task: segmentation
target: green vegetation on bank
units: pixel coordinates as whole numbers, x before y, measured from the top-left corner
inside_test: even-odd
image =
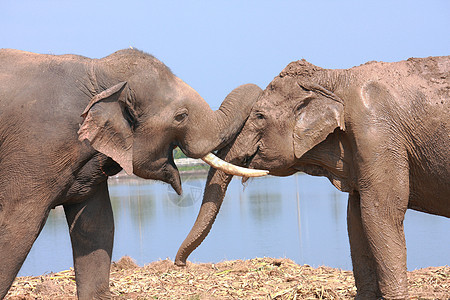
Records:
[[[206,173],[209,169],[209,166],[205,165],[197,165],[193,166],[185,166],[179,167],[179,171],[181,172],[188,171],[203,171],[203,169]]]
[[[207,172],[209,168],[209,166],[205,165],[193,165],[191,166],[182,166],[178,167],[178,168],[180,172],[191,171],[203,171]],[[177,147],[173,151],[173,155],[174,159],[179,159],[188,158],[181,150],[181,149]]]
[[[174,159],[187,158],[187,156],[183,153],[179,147],[176,147],[173,151],[173,155]]]

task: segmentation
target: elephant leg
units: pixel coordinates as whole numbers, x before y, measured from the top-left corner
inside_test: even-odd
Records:
[[[349,195],[347,215],[347,223],[353,269],[357,291],[356,299],[377,299],[382,296],[378,286],[375,263],[375,259],[370,248],[368,240],[363,228],[361,217],[360,198],[359,193],[355,192]]]
[[[21,267],[33,244],[43,227],[47,218],[49,212],[49,208],[37,207],[33,207],[29,202],[18,205],[13,205],[18,201],[11,201],[7,203],[0,201],[0,299],[4,298]]]
[[[387,168],[383,173],[385,177],[378,177],[378,180],[373,179],[365,181],[368,183],[360,192],[361,200],[361,215],[363,227],[369,242],[371,251],[375,259],[376,265],[378,283],[382,296],[386,299],[406,299],[408,295],[407,287],[408,283],[407,278],[406,247],[403,224],[405,214],[407,207],[409,196],[409,172],[400,166],[391,163],[392,168]]]
[[[74,266],[76,277],[77,293],[79,299],[110,299],[109,278],[114,232],[113,214],[106,181],[99,185],[93,195],[87,200],[78,204],[64,205],[64,208],[69,228],[73,251]]]

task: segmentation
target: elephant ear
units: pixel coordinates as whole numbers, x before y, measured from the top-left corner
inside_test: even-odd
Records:
[[[121,82],[93,97],[81,116],[85,118],[78,132],[80,141],[88,140],[94,149],[110,157],[115,161],[129,174],[133,174],[132,159],[132,148],[133,140],[132,129],[124,114],[121,103],[119,101],[119,97],[127,82]]]
[[[304,90],[311,91],[310,97],[304,99],[297,110],[296,122],[293,135],[295,157],[299,158],[312,148],[326,139],[329,134],[339,127],[341,130],[345,130],[344,115],[344,106],[342,100],[332,93],[318,86],[301,86]]]

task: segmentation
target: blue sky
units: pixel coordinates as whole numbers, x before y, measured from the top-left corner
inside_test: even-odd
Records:
[[[251,82],[264,88],[289,62],[303,58],[323,68],[347,68],[373,60],[384,61],[396,61],[414,57],[450,55],[450,0],[406,1],[241,1],[109,1],[79,0],[75,1],[51,0],[34,1],[2,0],[0,4],[0,47],[55,54],[73,53],[95,58],[100,58],[120,49],[132,46],[153,54],[171,68],[174,73],[198,91],[213,108],[217,108],[225,96],[238,85]]]

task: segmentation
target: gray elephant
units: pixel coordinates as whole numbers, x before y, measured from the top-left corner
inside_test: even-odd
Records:
[[[290,63],[267,87],[252,109],[249,118],[235,140],[218,152],[218,156],[238,165],[267,169],[272,175],[287,176],[300,171],[316,176],[326,176],[337,189],[349,193],[348,204],[348,230],[353,268],[359,299],[374,299],[378,297],[389,299],[407,299],[406,250],[403,223],[405,212],[407,208],[442,216],[450,217],[450,140],[449,135],[450,57],[431,57],[391,63],[372,62],[346,70],[332,70],[319,68],[303,60]],[[227,187],[232,177],[220,171],[210,169],[201,210],[193,228],[177,253],[176,264],[183,265],[191,252],[199,245],[209,232],[223,200]]]
[[[165,65],[149,54],[133,49],[122,50],[101,59],[91,59],[74,55],[43,55],[2,48],[0,55],[0,298],[4,297],[45,222],[51,208],[63,204],[69,228],[72,244],[78,297],[82,299],[109,298],[109,274],[113,241],[113,218],[107,186],[107,178],[123,169],[144,178],[161,180],[172,185],[177,193],[181,193],[180,177],[172,156],[172,150],[178,145],[189,157],[200,158],[230,140],[242,126],[249,113],[253,103],[239,99],[255,99],[261,90],[253,85],[245,85],[233,90],[217,111],[212,111],[205,101],[190,87],[174,75]]]

